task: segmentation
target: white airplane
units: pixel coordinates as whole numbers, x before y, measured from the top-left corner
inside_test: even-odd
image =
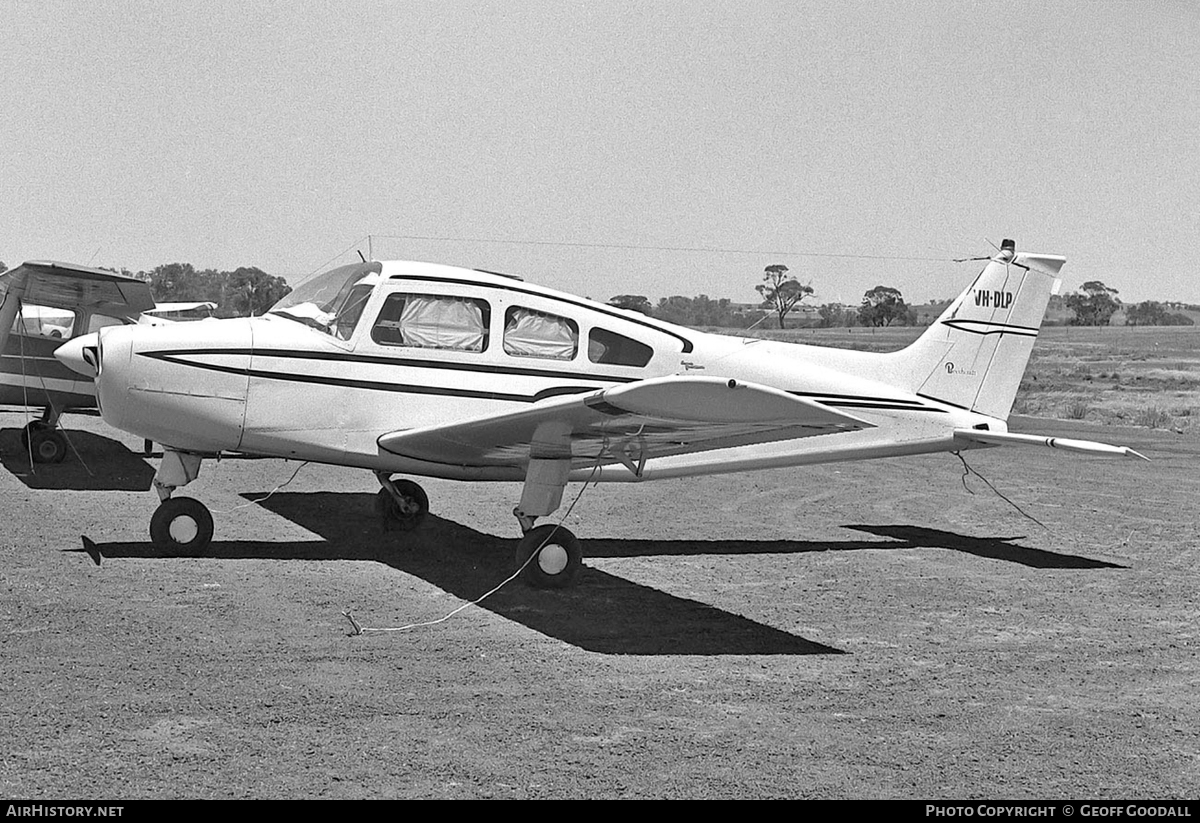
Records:
[[[474,481],[517,481],[525,484],[514,512],[524,533],[517,558],[529,583],[550,587],[568,586],[581,566],[581,543],[564,527],[534,522],[555,512],[568,482],[626,482],[1019,444],[1036,444],[1089,453],[1142,457],[1128,448],[1093,442],[1008,433],[1006,422],[1063,257],[1018,252],[1007,242],[933,326],[903,352],[877,354],[701,333],[493,273],[415,262],[367,262],[335,269],[298,288],[263,317],[157,327],[121,326],[65,344],[55,355],[84,374],[96,375],[100,408],[108,424],[165,445],[153,485],[162,501],[149,524],[153,542],[165,553],[200,553],[213,537],[213,518],[203,503],[173,493],[196,478],[203,458],[230,451],[372,469],[382,486],[376,506],[391,527],[413,529],[429,511],[425,491],[401,474]]]
[[[143,312],[140,322],[148,324],[161,324],[165,322],[187,322],[215,318],[217,303],[210,301],[190,301],[182,302],[157,303],[154,307]]]
[[[61,462],[67,453],[67,443],[57,426],[63,411],[96,407],[94,382],[82,378],[53,357],[54,352],[66,339],[95,332],[104,327],[138,322],[142,312],[155,306],[148,283],[101,270],[66,263],[30,261],[0,275],[0,405],[43,406],[41,419],[30,422],[22,432],[22,440],[36,462]]]

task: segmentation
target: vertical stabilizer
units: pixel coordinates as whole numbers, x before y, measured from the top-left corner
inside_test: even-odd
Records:
[[[913,390],[922,396],[1003,420],[1008,416],[1021,381],[1051,293],[1065,258],[1058,256],[1017,253],[1012,240],[1005,240],[999,253],[992,257],[978,277],[946,310],[924,335],[899,355]]]

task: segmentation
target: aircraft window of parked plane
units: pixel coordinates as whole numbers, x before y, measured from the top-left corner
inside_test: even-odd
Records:
[[[578,349],[579,331],[574,320],[515,306],[508,309],[505,316],[504,351],[513,356],[566,360],[573,359]]]
[[[343,340],[348,340],[352,335],[361,317],[363,311],[375,287],[368,285],[356,285],[349,292],[342,303],[339,310],[331,322],[330,329],[337,337]]]
[[[297,288],[272,307],[269,313],[296,321],[327,334],[336,335],[341,339],[347,339],[353,330],[353,324],[348,322],[349,314],[353,314],[355,323],[359,319],[363,306],[358,303],[359,288],[369,286],[366,282],[380,271],[381,266],[377,261],[341,267],[322,274]]]
[[[396,293],[389,295],[372,330],[371,337],[377,343],[388,346],[403,346],[477,352],[486,351],[491,313],[489,304],[481,299],[450,296]]]
[[[589,333],[588,357],[592,363],[640,367],[646,366],[653,356],[654,351],[651,347],[625,336],[600,328],[592,328]]]
[[[72,336],[76,318],[74,312],[67,309],[43,306],[23,302],[12,326],[12,331],[27,336],[68,339]]]
[[[87,329],[88,333],[96,332],[103,328],[110,326],[126,324],[126,321],[119,318],[98,314],[92,314],[89,320]]]

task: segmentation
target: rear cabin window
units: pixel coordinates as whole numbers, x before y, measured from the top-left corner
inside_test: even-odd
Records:
[[[450,296],[396,293],[388,296],[371,333],[372,340],[381,345],[477,352],[486,350],[488,343],[488,330],[490,319],[490,305],[483,300]]]
[[[594,363],[638,367],[643,367],[648,364],[654,353],[652,348],[640,342],[616,333],[600,328],[594,328],[589,331],[588,350],[589,360]]]
[[[506,311],[503,346],[505,352],[513,356],[563,360],[572,360],[578,351],[579,335],[577,323],[570,319],[521,307],[515,305]]]

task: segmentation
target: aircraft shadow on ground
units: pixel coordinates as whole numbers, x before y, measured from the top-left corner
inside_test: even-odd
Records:
[[[693,600],[679,597],[585,566],[575,587],[565,590],[535,590],[516,580],[484,600],[479,607],[583,649],[608,654],[665,655],[772,654],[776,655],[839,654],[843,651]],[[384,532],[376,518],[373,494],[324,492],[320,493],[278,493],[258,504],[324,538],[310,542],[213,541],[203,556],[220,559],[370,560],[418,577],[462,599],[474,601],[512,574],[517,540],[496,537],[432,515],[413,532]],[[153,545],[149,541],[93,544],[96,560],[127,557],[150,558],[159,556]],[[243,495],[248,499],[263,498],[262,493]],[[586,558],[591,541],[583,541]]]
[[[85,491],[94,490],[145,491],[151,487],[154,470],[143,458],[118,441],[89,432],[78,430],[66,431],[69,446],[67,455],[63,462],[55,464],[31,463],[29,453],[21,441],[21,429],[0,429],[0,463],[27,487],[34,489],[70,490]]]
[[[693,600],[678,597],[587,566],[586,562],[576,587],[562,591],[537,590],[515,581],[484,600],[479,607],[581,648],[608,654],[656,655],[779,654],[840,654],[845,652]],[[376,519],[373,495],[358,493],[277,493],[258,504],[324,538],[309,542],[215,541],[203,556],[222,559],[370,560],[421,578],[464,600],[476,600],[512,573],[517,540],[496,537],[432,515],[413,532],[384,532]],[[691,556],[939,548],[1041,568],[1109,568],[1112,564],[1020,546],[1011,538],[977,538],[921,527],[860,525],[847,527],[893,540],[805,541],[696,541],[591,539],[582,541],[585,557]],[[93,549],[106,558],[159,556],[150,542],[99,544]],[[246,499],[261,499],[264,494],[245,494]]]
[[[876,540],[848,541],[802,541],[794,540],[752,541],[746,540],[694,541],[624,540],[596,539],[585,541],[585,554],[594,557],[628,557],[715,554],[725,555],[748,554],[789,554],[834,551],[924,549],[948,549],[980,557],[1007,561],[1035,568],[1072,569],[1126,568],[1119,565],[1078,556],[1025,547],[1014,543],[1022,537],[973,537],[945,531],[908,525],[857,525],[845,524],[844,528],[894,539],[888,542]]]

